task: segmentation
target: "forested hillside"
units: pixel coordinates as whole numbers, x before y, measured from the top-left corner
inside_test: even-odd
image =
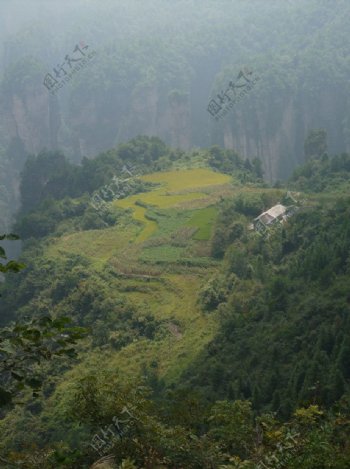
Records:
[[[36,387],[33,398],[30,381],[9,400],[6,387],[2,387],[1,454],[4,467],[85,468],[100,458],[110,455],[108,467],[139,468],[346,468],[349,462],[349,357],[350,351],[349,304],[350,200],[348,196],[348,156],[313,155],[305,166],[298,169],[285,187],[270,188],[263,180],[259,163],[241,159],[237,153],[217,147],[189,152],[173,151],[157,138],[140,137],[76,166],[60,153],[47,151],[29,159],[24,166],[21,185],[22,207],[15,228],[25,242],[21,260],[27,266],[18,273],[7,273],[1,300],[3,327],[13,320],[52,315],[54,322],[67,318],[87,333],[74,345],[76,354],[65,346],[55,359],[36,365]],[[295,206],[294,213],[285,224],[276,224],[262,235],[251,228],[252,219],[278,202]],[[25,329],[21,341],[33,340],[33,329],[40,331],[34,324],[29,336]],[[69,329],[61,335],[68,341]],[[343,186],[338,184],[341,171]]]

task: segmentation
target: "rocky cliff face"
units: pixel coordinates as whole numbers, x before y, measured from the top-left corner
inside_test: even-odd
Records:
[[[170,96],[166,98],[159,92],[156,85],[139,87],[132,95],[130,108],[126,119],[127,125],[119,132],[119,140],[126,140],[139,135],[156,136],[165,141],[168,145],[186,150],[190,148],[191,144],[190,139],[190,132],[191,126],[189,104],[185,97],[177,96]]]
[[[58,103],[61,96],[50,97],[43,86],[38,86],[29,86],[19,94],[14,93],[7,99],[8,105],[1,111],[8,139],[19,137],[24,143],[27,152],[36,153],[44,148],[53,149],[57,148],[70,149],[77,159],[84,155],[91,156],[114,146],[139,134],[158,136],[171,146],[187,150],[192,146],[191,133],[197,122],[191,122],[191,111],[189,101],[186,96],[177,95],[165,97],[160,94],[156,85],[145,85],[137,88],[126,101],[129,108],[122,107],[118,99],[110,103],[110,110],[105,112],[103,107],[97,103],[93,95],[77,111],[65,116],[60,115]],[[304,158],[303,144],[308,131],[313,128],[323,128],[327,130],[330,154],[350,150],[350,142],[347,124],[348,97],[337,90],[328,89],[320,96],[306,95],[299,91],[290,96],[286,95],[265,102],[257,101],[249,106],[243,101],[216,125],[219,142],[225,147],[234,149],[245,158],[258,158],[262,159],[265,176],[270,181],[287,177]]]
[[[57,105],[55,98],[51,98],[42,86],[28,86],[20,93],[14,93],[6,98],[7,105],[2,112],[2,117],[4,124],[7,139],[10,140],[17,138],[21,139],[28,153],[37,153],[44,148],[51,149],[55,149],[58,143],[57,134],[59,129],[60,121]]]
[[[0,163],[2,170],[0,181],[0,209],[2,230],[9,231],[13,214],[18,210],[20,197],[19,188],[20,172],[27,155],[37,153],[44,149],[56,149],[58,145],[58,133],[60,125],[60,119],[57,100],[51,97],[40,84],[27,84],[17,91],[1,96],[0,119],[0,152]]]
[[[298,121],[295,108],[293,106],[293,101],[289,100],[286,104],[282,113],[279,124],[273,132],[269,126],[268,113],[262,109],[255,110],[248,116],[241,111],[234,112],[234,117],[223,124],[223,135],[224,147],[234,149],[245,158],[258,158],[262,160],[265,177],[270,181],[285,176],[299,163],[303,153],[303,136],[298,134]]]
[[[268,103],[261,103],[252,109],[246,110],[242,104],[239,109],[233,109],[222,124],[222,143],[227,148],[235,149],[241,155],[246,158],[258,157],[262,160],[265,177],[270,181],[287,178],[296,166],[304,161],[304,141],[309,130],[320,128],[327,130],[329,153],[333,154],[350,150],[350,143],[348,127],[348,98],[344,91],[325,89],[324,93],[320,96],[306,96],[301,91],[283,99],[277,108]]]
[[[173,147],[177,147],[186,150],[191,147],[191,127],[189,103],[185,97],[165,97],[159,91],[155,85],[138,86],[128,97],[122,97],[117,94],[110,99],[106,107],[102,106],[95,97],[91,96],[74,112],[62,119],[62,126],[68,128],[69,132],[59,132],[58,145],[67,147],[67,141],[63,141],[64,135],[69,139],[76,155],[92,157],[100,152],[115,146],[119,143],[130,139],[138,135],[157,136]]]

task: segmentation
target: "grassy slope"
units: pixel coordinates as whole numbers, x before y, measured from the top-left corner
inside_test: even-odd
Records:
[[[101,350],[92,352],[84,358],[83,363],[68,373],[75,377],[80,376],[84,369],[97,366],[103,361],[112,369],[118,369],[129,374],[138,374],[141,365],[157,361],[159,375],[169,380],[175,379],[190,360],[211,338],[215,330],[214,318],[203,315],[196,304],[196,293],[204,281],[215,267],[214,262],[212,267],[194,267],[182,265],[181,258],[193,259],[208,258],[208,242],[216,215],[215,204],[222,195],[232,192],[231,180],[229,176],[214,172],[208,169],[199,168],[150,174],[142,177],[142,179],[160,184],[154,190],[114,202],[120,207],[132,209],[134,219],[139,223],[99,230],[90,230],[61,237],[55,243],[48,247],[46,255],[52,257],[65,253],[81,254],[92,260],[96,271],[102,270],[108,264],[118,275],[118,289],[133,302],[146,305],[157,318],[165,321],[165,331],[164,336],[155,341],[144,340],[133,343],[119,351]],[[152,211],[134,203],[138,201],[159,211],[161,215],[158,222],[146,218],[146,213]],[[171,244],[179,242],[181,227],[185,233],[182,240],[184,246],[179,247]],[[152,275],[152,279],[148,283],[141,275]],[[153,239],[157,246],[152,246]]]
[[[113,202],[118,206],[132,211],[134,219],[137,223],[100,230],[90,230],[61,237],[47,249],[47,255],[52,257],[65,253],[80,254],[90,259],[97,271],[101,271],[107,266],[115,272],[120,294],[152,311],[156,318],[164,321],[166,333],[155,341],[143,340],[131,344],[118,351],[114,351],[109,348],[93,351],[83,358],[83,362],[69,373],[75,378],[80,377],[85,369],[99,367],[99,362],[108,363],[108,368],[117,369],[128,374],[138,374],[141,366],[156,362],[159,376],[167,381],[175,380],[184,368],[212,337],[216,329],[215,317],[203,314],[196,303],[198,290],[217,268],[217,264],[209,255],[209,241],[217,213],[216,204],[220,198],[243,192],[264,192],[269,190],[232,184],[232,177],[204,168],[197,168],[155,173],[143,176],[144,180],[159,184],[151,191]]]

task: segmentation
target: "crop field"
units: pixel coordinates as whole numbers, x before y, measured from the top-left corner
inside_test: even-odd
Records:
[[[140,177],[145,181],[159,184],[160,185],[150,192],[139,194],[114,202],[119,207],[133,209],[133,215],[136,220],[144,223],[144,227],[136,241],[141,243],[157,232],[157,222],[146,218],[147,208],[136,203],[138,201],[147,206],[163,209],[177,208],[186,210],[198,208],[198,203],[202,202],[202,206],[206,207],[216,202],[218,198],[218,194],[225,188],[227,191],[227,186],[231,180],[230,176],[219,173],[203,168],[155,173]],[[198,212],[188,226],[193,226],[198,227],[199,231],[197,235],[198,239],[208,239],[210,231],[209,225],[214,221],[213,210],[205,212],[201,216]],[[205,218],[209,215],[209,219]]]
[[[217,213],[216,203],[223,191],[233,191],[230,184],[231,177],[203,168],[198,168],[153,174],[142,176],[143,180],[159,184],[153,190],[113,202],[118,207],[133,210],[130,224],[97,230],[90,230],[64,235],[47,248],[46,256],[53,258],[60,255],[79,254],[89,259],[96,272],[102,272],[107,265],[116,272],[116,280],[111,285],[111,299],[119,292],[142,309],[151,310],[155,317],[163,322],[163,333],[155,340],[141,339],[124,347],[120,351],[106,350],[92,350],[82,362],[68,373],[73,378],[85,373],[101,361],[108,364],[108,369],[128,375],[141,373],[142,369],[152,363],[160,376],[170,382],[175,379],[194,355],[199,352],[212,337],[215,331],[215,320],[213,316],[204,315],[197,304],[197,293],[205,281],[218,268],[208,254],[208,245]],[[67,381],[57,392],[63,392]]]

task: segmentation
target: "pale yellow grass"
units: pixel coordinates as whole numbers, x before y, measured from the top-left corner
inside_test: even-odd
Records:
[[[118,371],[123,376],[132,377],[139,376],[143,365],[148,366],[153,362],[157,362],[157,370],[160,378],[164,378],[168,384],[177,380],[182,372],[190,364],[194,357],[202,351],[207,343],[212,339],[217,329],[217,320],[214,315],[207,315],[202,313],[197,303],[197,292],[204,280],[194,275],[172,275],[165,276],[168,282],[166,285],[158,283],[149,284],[149,292],[128,292],[128,299],[142,308],[143,304],[150,308],[157,319],[166,321],[165,325],[168,331],[165,337],[157,340],[140,339],[128,345],[119,351],[107,350],[109,351],[96,350],[85,356],[81,364],[77,365],[72,371],[67,373],[66,378],[75,379],[82,376],[89,370],[102,367],[112,373]],[[176,328],[176,334],[172,332]],[[63,389],[66,384],[62,383]]]
[[[145,181],[160,184],[160,186],[149,192],[136,195],[114,202],[118,206],[124,208],[131,208],[135,219],[144,223],[145,227],[136,240],[137,244],[144,241],[157,230],[157,225],[154,221],[148,220],[145,216],[146,209],[135,204],[139,199],[142,203],[164,209],[172,207],[194,208],[203,207],[211,204],[217,200],[216,193],[222,191],[224,186],[231,181],[232,177],[203,168],[154,173],[142,176],[141,179]],[[207,188],[211,189],[209,195]]]
[[[101,265],[111,257],[119,254],[127,249],[135,238],[139,230],[136,226],[131,225],[126,228],[120,226],[108,228],[101,230],[88,230],[67,235],[59,238],[47,248],[46,253],[47,257],[58,257],[62,254],[78,254],[86,257],[93,261],[96,265]]]

